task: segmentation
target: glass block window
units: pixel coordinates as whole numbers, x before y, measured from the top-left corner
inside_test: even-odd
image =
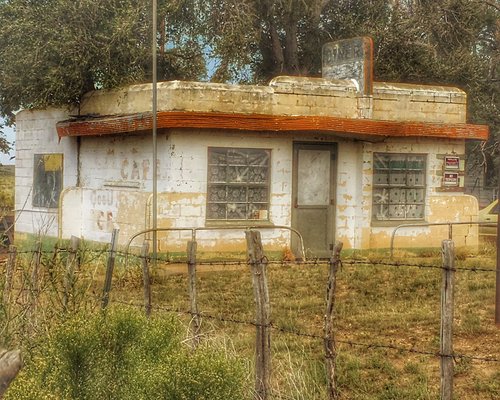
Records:
[[[425,216],[424,214],[425,204],[425,191],[426,155],[404,154],[374,153],[373,190],[373,209],[372,220],[377,221],[406,220],[423,220]]]
[[[209,148],[208,155],[208,182],[207,205],[207,220],[268,220],[269,202],[270,150],[258,149],[213,148]]]

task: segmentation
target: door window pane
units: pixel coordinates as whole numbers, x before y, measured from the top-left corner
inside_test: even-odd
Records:
[[[297,195],[298,205],[302,206],[313,205],[328,205],[330,201],[330,161],[331,155],[330,151],[320,150],[311,150],[301,149],[298,153],[298,180]]]

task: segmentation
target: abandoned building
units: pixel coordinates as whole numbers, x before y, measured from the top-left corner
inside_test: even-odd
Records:
[[[403,224],[476,221],[478,209],[477,200],[463,191],[465,140],[487,140],[488,127],[466,123],[466,94],[458,88],[372,81],[370,40],[362,39],[349,42],[326,44],[323,51],[323,78],[278,76],[264,86],[172,81],[158,83],[157,143],[158,227],[173,229],[158,236],[160,251],[184,249],[191,234],[182,228],[205,228],[199,232],[199,247],[209,251],[231,251],[244,249],[244,226],[263,226],[264,247],[277,250],[292,246],[290,227],[302,233],[307,254],[328,255],[335,240],[343,241],[345,249],[387,248],[395,226]],[[152,227],[152,84],[140,84],[110,91],[100,90],[86,94],[78,110],[54,109],[20,111],[16,117],[16,229],[17,241],[38,234],[65,239],[73,235],[97,242],[109,242],[112,228],[120,228],[120,243],[124,245],[133,234]],[[397,247],[438,247],[448,236],[448,226],[414,226],[398,231]],[[459,225],[454,228],[453,237],[457,245],[475,246],[478,242],[477,225]]]

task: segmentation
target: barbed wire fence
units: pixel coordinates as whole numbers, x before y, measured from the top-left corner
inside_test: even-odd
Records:
[[[111,244],[99,250],[82,248],[78,238],[72,238],[67,248],[57,246],[52,250],[44,250],[40,242],[31,250],[18,251],[15,246],[10,246],[5,259],[0,262],[3,272],[2,298],[5,323],[1,328],[1,334],[7,334],[14,322],[19,322],[18,331],[37,333],[44,328],[39,320],[52,312],[69,313],[85,307],[90,310],[107,309],[110,303],[141,309],[149,316],[153,313],[173,313],[187,316],[191,321],[191,346],[197,347],[201,339],[201,321],[209,320],[255,329],[255,392],[259,399],[270,398],[271,356],[271,334],[282,334],[317,341],[323,345],[329,399],[337,399],[339,392],[336,373],[337,346],[341,344],[355,348],[378,349],[435,358],[441,361],[441,399],[451,399],[453,392],[453,366],[455,361],[462,359],[474,362],[500,364],[500,357],[478,354],[461,354],[453,351],[453,285],[455,273],[494,274],[496,269],[477,267],[455,267],[453,241],[443,241],[443,265],[351,259],[342,260],[340,256],[341,243],[337,243],[330,259],[300,260],[300,267],[319,267],[328,269],[328,278],[325,283],[325,307],[322,315],[324,324],[322,332],[310,332],[281,325],[272,321],[267,280],[267,269],[271,266],[296,265],[294,261],[268,260],[263,250],[259,231],[246,231],[247,259],[230,261],[196,260],[196,241],[188,241],[185,260],[181,261],[159,256],[156,261],[185,267],[188,277],[189,307],[184,308],[162,304],[153,304],[151,293],[150,265],[152,260],[146,241],[139,255],[117,250],[118,231],[114,234]],[[421,349],[380,342],[365,342],[338,335],[337,328],[335,300],[337,273],[341,266],[354,268],[366,266],[377,268],[409,268],[442,270],[442,295],[440,349]],[[248,319],[202,311],[197,299],[197,267],[215,265],[225,267],[238,266],[251,270],[254,291],[255,317]],[[125,265],[132,259],[141,266],[143,294],[143,301],[128,301],[112,297],[113,271],[117,258]],[[94,270],[89,271],[81,267],[86,264],[95,264]],[[106,274],[102,281],[102,266],[106,263]],[[24,266],[18,261],[21,255],[27,262]]]

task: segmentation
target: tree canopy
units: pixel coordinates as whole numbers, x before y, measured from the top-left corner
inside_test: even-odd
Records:
[[[130,83],[147,81],[151,74],[151,11],[147,0],[0,0],[0,91],[0,113],[6,117],[21,107],[28,108],[77,104],[84,93],[94,89],[115,87]],[[175,21],[175,25],[160,24],[165,31],[158,37],[164,41],[158,60],[160,78],[169,79],[181,78],[198,79],[205,73],[201,49],[195,30],[197,25],[194,11],[181,1],[163,1],[158,8],[163,20]],[[165,40],[168,34],[168,45]]]
[[[4,124],[0,123],[0,153],[7,154],[11,149],[10,143],[8,141],[3,131],[3,125]]]
[[[469,117],[472,122],[490,124],[493,145],[499,136],[500,22],[500,0],[495,0],[158,0],[158,30],[157,34],[159,79],[183,79],[262,83],[279,74],[320,76],[321,46],[329,41],[364,35],[373,37],[375,45],[375,79],[455,85],[463,88],[469,94]],[[53,105],[77,105],[82,95],[89,90],[151,80],[151,0],[0,0],[0,115],[8,116],[19,108],[42,107]]]

